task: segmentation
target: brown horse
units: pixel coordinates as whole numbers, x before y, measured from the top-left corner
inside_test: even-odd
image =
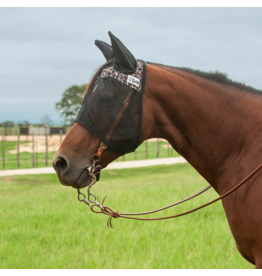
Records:
[[[187,160],[213,187],[220,196],[230,190],[262,163],[262,145],[261,141],[262,131],[262,91],[232,81],[220,72],[208,73],[185,68],[176,68],[158,64],[146,63],[146,76],[143,103],[143,123],[141,143],[150,138],[163,138],[169,141],[173,148]],[[227,219],[238,249],[242,256],[258,268],[262,268],[262,188],[261,184],[262,172],[260,171],[243,186],[222,200]],[[75,123],[65,138],[54,158],[53,165],[62,184],[80,188],[87,186],[91,180],[86,168],[91,165],[91,159],[99,147],[101,140],[90,131],[79,123]],[[104,168],[122,154],[108,147],[102,155],[100,163]],[[102,66],[94,77],[87,89],[86,94],[91,89],[99,73],[105,66]]]

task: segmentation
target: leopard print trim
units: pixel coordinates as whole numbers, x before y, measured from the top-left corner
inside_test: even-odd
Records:
[[[133,88],[138,91],[141,92],[142,87],[143,71],[143,62],[138,60],[137,61],[137,68],[135,73],[131,74],[125,74],[115,70],[112,64],[107,66],[102,70],[100,76],[98,77],[112,77],[123,83],[132,88]],[[127,81],[128,76],[132,76],[138,78],[140,81],[140,83],[139,87],[135,85],[128,82]]]

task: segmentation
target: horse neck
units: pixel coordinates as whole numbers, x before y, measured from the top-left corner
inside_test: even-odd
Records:
[[[243,157],[247,158],[245,150],[247,149],[246,145],[250,146],[256,142],[262,131],[258,118],[262,118],[262,104],[260,96],[245,92],[238,89],[199,77],[179,70],[166,68],[158,66],[147,65],[147,75],[144,96],[144,130],[142,140],[155,137],[167,139],[176,151],[182,155],[218,192],[217,182],[219,178],[227,175],[229,168]]]

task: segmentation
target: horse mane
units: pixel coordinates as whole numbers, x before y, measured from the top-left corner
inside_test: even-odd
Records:
[[[245,84],[240,82],[236,82],[229,78],[228,77],[227,73],[224,73],[217,70],[215,71],[210,71],[206,72],[185,67],[175,67],[161,64],[157,63],[147,62],[149,64],[168,68],[175,69],[201,77],[206,79],[215,81],[219,83],[235,87],[236,88],[240,89],[256,94],[262,94],[262,91],[246,85]]]

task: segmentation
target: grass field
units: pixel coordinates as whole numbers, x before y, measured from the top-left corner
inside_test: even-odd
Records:
[[[241,257],[237,250],[226,219],[221,203],[221,201],[189,215],[175,219],[151,222],[143,222],[120,219],[113,219],[114,230],[108,229],[106,225],[107,217],[100,214],[95,214],[90,211],[87,205],[78,201],[76,190],[58,184],[57,175],[36,175],[5,177],[0,177],[0,268],[154,268],[254,268]],[[208,185],[189,164],[178,164],[169,166],[159,166],[135,169],[103,171],[101,181],[91,190],[101,198],[107,195],[106,204],[118,212],[139,212],[158,208],[190,196]],[[191,209],[217,197],[216,193],[211,189],[204,194],[188,202],[163,212],[161,216],[171,215]]]
[[[18,169],[17,162],[17,154],[13,154],[9,153],[9,149],[10,150],[16,149],[17,145],[17,142],[11,141],[7,141],[5,144],[5,169]],[[146,143],[142,143],[138,148],[136,153],[130,153],[125,155],[124,160],[122,156],[115,161],[120,161],[127,160],[125,161],[136,160],[141,160],[146,159]],[[20,152],[20,168],[24,169],[25,168],[32,168],[32,153],[26,152]],[[170,157],[174,157],[179,155],[174,149],[170,148],[169,150],[163,146],[167,145],[167,142],[160,142],[159,158]],[[148,159],[156,158],[157,144],[156,142],[148,142]],[[35,156],[35,167],[45,167],[45,153],[36,153]],[[48,157],[48,166],[52,166],[52,159],[56,152],[49,152]],[[2,143],[0,143],[0,156],[1,154],[0,163],[0,170],[3,170],[2,149]],[[27,142],[20,142],[21,144],[25,144]]]

